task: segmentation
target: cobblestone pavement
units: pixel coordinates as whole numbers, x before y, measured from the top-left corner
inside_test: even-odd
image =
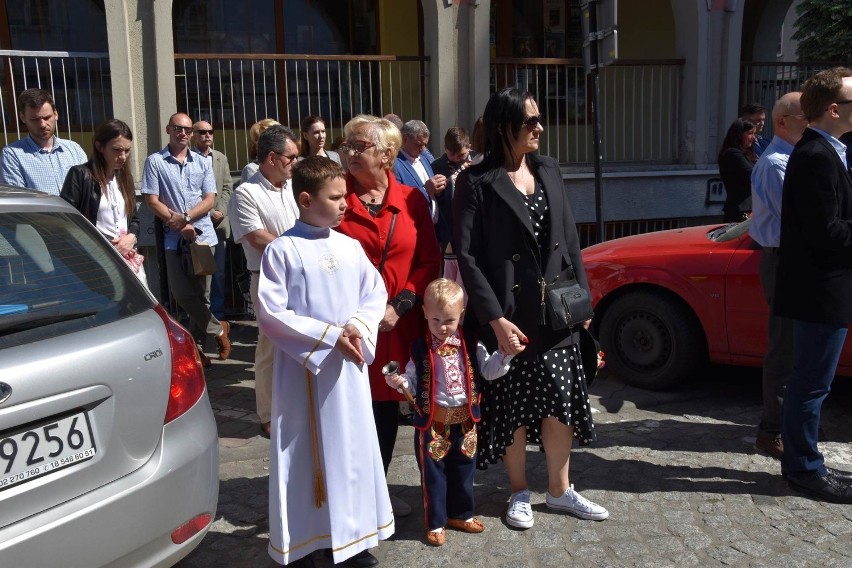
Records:
[[[546,481],[544,455],[536,451],[528,451],[528,468],[536,526],[526,531],[511,530],[502,519],[509,493],[502,465],[477,472],[475,492],[478,516],[488,527],[480,536],[449,531],[445,547],[431,548],[424,543],[417,467],[412,452],[413,428],[402,426],[388,480],[390,491],[413,506],[413,515],[397,520],[396,535],[372,551],[385,567],[480,566],[516,567],[575,566],[852,566],[852,506],[821,503],[790,491],[780,477],[779,463],[752,448],[761,401],[759,370],[715,366],[687,386],[662,394],[627,387],[604,372],[592,389],[598,440],[594,445],[572,451],[571,472],[577,491],[610,509],[610,518],[602,522],[585,521],[548,511],[543,504]],[[268,442],[257,435],[252,366],[255,328],[248,323],[233,325],[233,360],[216,362],[208,374],[209,393],[219,426],[221,459],[219,508],[212,528],[200,546],[177,566],[181,568],[276,567],[267,555]],[[852,379],[839,379],[823,410],[823,424],[828,440],[820,445],[830,465],[852,471]],[[332,565],[318,552],[314,561],[319,568]]]

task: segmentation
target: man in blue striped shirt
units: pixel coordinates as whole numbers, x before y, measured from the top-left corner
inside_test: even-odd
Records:
[[[170,142],[160,151],[149,155],[144,166],[141,191],[150,210],[162,221],[168,283],[171,293],[180,307],[189,315],[190,330],[199,345],[199,355],[205,367],[210,367],[210,361],[202,349],[206,334],[214,334],[218,344],[219,360],[226,360],[230,355],[229,322],[219,320],[211,313],[209,300],[210,276],[197,276],[186,271],[180,255],[189,253],[180,246],[180,240],[215,246],[218,241],[209,213],[215,204],[216,190],[214,175],[209,160],[191,151],[189,147],[193,124],[189,116],[183,113],[177,113],[171,116],[166,127]]]
[[[55,195],[59,195],[67,173],[71,167],[88,161],[86,154],[76,142],[61,139],[55,135],[58,115],[53,98],[48,91],[41,89],[29,89],[22,92],[17,99],[19,117],[29,131],[27,136],[4,147],[0,153],[0,181],[10,185],[25,187]]]

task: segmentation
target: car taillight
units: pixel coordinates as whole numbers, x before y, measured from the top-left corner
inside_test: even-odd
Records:
[[[210,523],[212,516],[208,512],[197,516],[180,526],[171,533],[171,539],[174,544],[181,544],[186,541],[205,528]]]
[[[164,321],[168,333],[171,351],[171,383],[168,403],[163,424],[167,424],[187,411],[196,403],[203,394],[206,384],[202,366],[194,340],[190,333],[171,318],[162,306],[158,305],[155,310]]]

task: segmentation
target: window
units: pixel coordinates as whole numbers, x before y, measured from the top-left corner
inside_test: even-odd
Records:
[[[580,0],[493,0],[492,7],[493,51],[499,57],[536,58],[582,58],[582,40]]]
[[[8,36],[0,29],[0,43],[3,49],[22,50],[45,50],[79,52],[104,52],[108,51],[104,0],[5,0],[5,10],[8,23]]]
[[[152,307],[152,300],[141,290],[141,284],[110,246],[82,216],[60,213],[0,213],[0,349],[62,335],[112,322]]]
[[[255,0],[251,2],[210,2],[206,0],[175,0],[173,7],[175,53],[196,53],[261,54],[268,53],[307,54],[349,54],[368,55],[378,53],[378,38],[376,26],[377,0],[286,0],[275,2],[271,0]]]

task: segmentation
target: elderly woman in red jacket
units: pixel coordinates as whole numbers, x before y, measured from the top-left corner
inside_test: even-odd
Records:
[[[393,124],[383,118],[359,114],[344,126],[344,141],[338,150],[348,158],[347,189],[348,208],[338,230],[360,241],[367,255],[380,272],[388,292],[389,298],[385,316],[380,323],[375,362],[369,369],[373,402],[373,409],[385,471],[390,464],[398,427],[398,404],[402,396],[386,384],[380,368],[390,360],[404,362],[409,359],[412,341],[427,331],[420,301],[427,284],[438,276],[441,256],[427,201],[419,190],[397,183],[392,168],[401,144],[401,134]],[[396,502],[396,512],[400,515],[400,503]]]

